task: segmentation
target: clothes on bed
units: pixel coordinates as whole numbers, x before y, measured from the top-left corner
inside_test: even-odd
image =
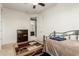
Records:
[[[54,36],[50,36],[50,39],[57,40],[57,41],[61,41],[66,40],[63,35],[56,35]]]

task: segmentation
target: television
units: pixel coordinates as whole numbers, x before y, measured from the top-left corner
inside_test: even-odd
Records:
[[[17,29],[17,43],[28,41],[28,30],[19,29],[18,31]]]

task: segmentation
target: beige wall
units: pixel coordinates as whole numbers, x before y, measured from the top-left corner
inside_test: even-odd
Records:
[[[1,46],[2,36],[1,38],[2,34],[2,30],[1,27],[2,29],[1,20],[1,9],[2,5],[0,3],[0,48],[1,50]]]

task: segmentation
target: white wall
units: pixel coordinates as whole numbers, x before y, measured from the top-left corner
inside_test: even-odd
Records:
[[[37,25],[37,29],[38,33],[37,31],[38,39],[41,40],[43,36],[44,35],[48,35],[55,30],[61,32],[69,30],[79,29],[79,24],[78,26],[79,22],[79,4],[57,4],[57,5],[47,10],[40,14],[39,15],[35,14],[33,15],[32,13],[31,15],[29,14],[14,10],[5,8],[2,9],[2,26],[3,24],[2,28],[3,26],[2,30],[3,28],[3,33],[2,33],[3,35],[2,44],[15,43],[17,39],[17,36],[16,33],[17,35],[16,30],[19,29],[28,29],[29,31],[30,32],[30,17],[34,17],[37,16],[38,18]],[[29,34],[29,40],[36,39],[36,37],[30,37],[30,33]]]
[[[57,5],[51,8],[46,11],[42,12],[44,13],[39,14],[38,21],[38,37],[41,38],[44,36],[42,35],[48,35],[55,30],[59,32],[62,32],[72,30],[79,30],[79,4],[57,4]]]
[[[16,33],[17,29],[28,29],[29,33],[28,31],[29,35],[29,41],[30,39],[30,32],[29,34],[30,30],[30,16],[28,14],[14,10],[5,8],[3,8],[2,11],[2,18],[3,32],[3,37],[2,44],[16,43],[17,39],[17,31]]]

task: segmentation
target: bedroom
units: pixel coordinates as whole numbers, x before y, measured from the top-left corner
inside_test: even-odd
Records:
[[[45,35],[45,37],[50,35],[50,33],[52,33],[54,31],[62,33],[68,31],[72,31],[72,30],[76,31],[79,30],[79,24],[78,26],[79,22],[78,24],[79,20],[79,3],[45,3],[45,7],[39,6],[41,5],[36,5],[35,9],[33,9],[33,4],[31,3],[14,3],[16,4],[12,3],[3,3],[1,4],[0,5],[0,29],[1,33],[0,40],[1,44],[0,42],[0,55],[9,55],[13,56],[14,54],[15,56],[17,55],[12,53],[14,53],[13,47],[14,45],[17,46],[17,30],[28,30],[28,41],[32,41],[34,40],[40,42],[38,43],[42,43],[40,45],[44,43],[45,46],[45,43],[47,42],[43,42],[44,37]],[[48,40],[47,45],[50,46],[50,47],[48,47],[50,50],[51,45],[53,46],[51,42],[52,41],[53,41],[54,45],[56,51],[55,50],[55,55],[79,55],[78,44],[78,40],[76,40],[76,34],[75,36],[71,36],[71,39],[67,41],[63,40],[65,41],[56,41],[54,42],[53,40]],[[72,47],[70,48],[69,48],[65,51],[68,53],[62,53],[65,52],[64,49],[65,48],[64,45],[67,45],[66,49],[68,47]],[[35,21],[31,22],[33,21],[29,19],[33,18],[34,17],[36,17],[34,18],[38,21],[37,22]],[[53,55],[52,53],[47,52],[48,54]],[[69,52],[68,50],[71,49],[73,50]],[[73,42],[74,45],[72,45],[72,40]],[[43,45],[43,47],[44,51],[45,49]],[[69,39],[69,36],[66,38]],[[59,45],[60,45],[60,47],[56,46]],[[9,52],[8,49],[11,49]],[[46,49],[45,53],[47,51]],[[4,52],[7,51],[7,53]],[[55,46],[56,43],[57,45]],[[24,46],[23,48],[25,49]],[[51,52],[53,49],[52,47],[52,49]],[[71,52],[74,51],[73,53]],[[35,53],[30,53],[33,54]],[[26,34],[25,36],[27,36]],[[63,44],[63,48],[62,46]],[[32,49],[31,47],[30,49]],[[34,52],[36,52],[35,50]],[[31,32],[32,31],[34,32]],[[32,34],[34,35],[31,35]],[[60,51],[62,52],[59,52]]]

